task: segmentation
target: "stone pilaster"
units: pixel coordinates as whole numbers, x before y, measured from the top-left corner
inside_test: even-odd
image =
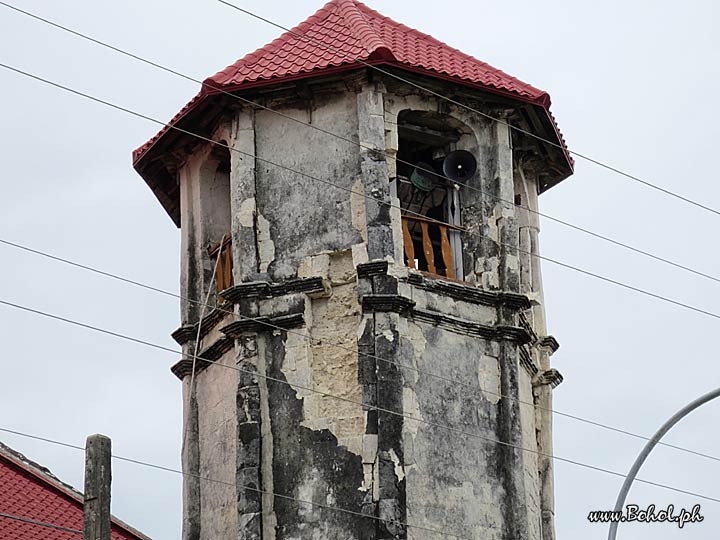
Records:
[[[230,189],[232,217],[232,249],[234,278],[235,284],[253,280],[259,269],[257,243],[257,219],[255,159],[245,154],[255,155],[255,115],[253,109],[243,109],[237,113],[233,127],[234,147],[245,153],[231,152],[231,170]]]

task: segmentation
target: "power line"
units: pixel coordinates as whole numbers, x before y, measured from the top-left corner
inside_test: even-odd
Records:
[[[468,105],[438,93],[400,76],[333,47],[292,29],[288,28],[248,10],[240,7],[225,0],[217,0],[218,2],[261,21],[283,30],[295,36],[318,45],[326,49],[341,55],[365,66],[439,98],[515,130],[584,160],[592,163],[645,186],[720,216],[720,211],[669,190],[584,154],[569,149],[560,144],[513,125],[503,120],[478,110]]]
[[[357,141],[307,122],[257,102],[228,91],[211,83],[200,80],[168,67],[97,39],[2,1],[1,5],[39,21],[101,46],[128,57],[187,80],[203,85],[212,90],[225,95],[252,106],[257,107],[289,120],[333,137],[364,149],[378,151],[377,149]],[[444,175],[401,159],[396,156],[385,151],[380,152],[387,158],[458,184],[471,191],[478,192],[490,197],[499,202],[522,209],[546,219],[606,242],[704,278],[720,283],[720,278],[658,255],[652,253],[539,211],[526,205],[505,199],[495,194],[468,184],[456,181]]]
[[[643,440],[650,440],[649,437],[632,432],[596,421],[542,406],[537,404],[490,390],[432,372],[420,369],[415,366],[389,360],[370,353],[364,353],[342,344],[324,341],[325,345],[356,354],[360,357],[373,359],[391,365],[444,381],[463,386],[474,391],[479,391],[485,394],[515,401],[521,404],[549,412],[581,422]],[[203,304],[199,300],[151,286],[147,284],[89,266],[0,238],[0,243],[21,250],[113,279],[168,296],[199,305]],[[220,306],[214,305],[213,309],[223,313],[233,315],[243,320],[252,321],[275,330],[281,330],[301,337],[311,342],[315,339],[309,334],[291,329],[287,329],[260,318],[241,315]],[[657,444],[716,461],[720,461],[719,457],[661,441]],[[198,323],[198,330],[202,327],[202,323]],[[199,354],[196,348],[195,355]]]
[[[174,129],[210,143],[247,156],[294,173],[360,196],[374,201],[378,204],[396,208],[400,207],[377,199],[371,196],[314,176],[296,170],[240,150],[175,126],[172,126],[153,118],[68,87],[1,63],[1,67],[74,94],[143,119]],[[595,278],[690,310],[715,318],[720,320],[720,315],[660,295],[562,262],[548,257],[526,251],[519,248],[500,243],[507,247],[540,259],[548,261],[568,269],[576,271]],[[443,223],[436,220],[430,220],[441,224]],[[407,213],[416,214],[412,212]]]
[[[397,208],[399,207],[377,199],[371,196],[314,176],[296,170],[240,150],[175,126],[172,126],[153,118],[79,91],[4,64],[0,64],[1,67],[96,102],[132,115],[170,128],[179,131],[210,143],[289,171],[294,173],[360,196],[372,200],[381,205]],[[718,314],[689,305],[637,287],[576,267],[548,257],[526,251],[519,248],[500,243],[507,247],[540,259],[548,261],[563,267],[630,290],[715,318],[720,319]],[[441,224],[438,220],[430,220]]]
[[[187,473],[181,470],[144,461],[113,454],[112,458],[116,460],[147,467],[205,481],[229,486],[275,497],[325,509],[332,510],[384,523],[389,521],[377,516],[343,508],[305,500],[248,485],[211,478],[191,473]],[[0,431],[27,438],[82,451],[85,451],[84,447],[18,431],[0,427]],[[463,540],[477,540],[470,537],[462,536],[444,531],[398,521],[393,522],[408,528],[412,528],[444,536],[448,536]]]
[[[169,68],[49,20],[1,1],[1,5],[62,30],[147,64],[191,81],[205,85],[214,90],[324,133],[366,149],[372,148],[350,139],[306,122],[251,100],[242,97]],[[478,188],[463,184],[468,189],[487,194],[502,202],[513,205],[574,229],[665,263],[715,281],[720,282],[719,278],[655,255],[543,213],[526,206],[505,200]],[[563,412],[544,408],[511,396],[506,396],[478,387],[480,391],[541,409],[582,422],[648,441],[648,437]],[[197,304],[198,301],[163,291],[91,268],[5,241],[1,242],[83,268],[180,298]],[[720,461],[717,457],[667,443],[660,442],[665,446],[713,460]],[[446,380],[444,377],[408,366],[400,366],[410,369],[414,369],[421,373]],[[408,165],[413,165],[385,152],[386,157]],[[338,344],[329,344],[347,350],[351,349]],[[437,175],[448,180],[453,180],[443,175]],[[376,360],[388,361],[373,356]],[[294,332],[306,338],[305,334]]]
[[[303,176],[374,201],[378,204],[396,208],[398,207],[365,194],[320,178],[307,174],[240,150],[175,126],[171,126],[153,118],[62,85],[4,64],[0,64],[4,68],[93,101],[97,102],[140,118],[162,125],[166,126],[210,143],[244,155]],[[548,257],[526,251],[514,246],[508,246],[501,242],[502,245],[545,261],[551,262],[563,267],[642,294],[681,307],[718,319],[720,319],[720,315],[682,302],[677,301],[649,291],[576,267]],[[430,220],[441,224],[438,220]]]
[[[379,205],[402,210],[407,214],[422,218],[430,222],[440,225],[447,225],[442,222],[392,204],[367,194],[297,170],[277,163],[271,160],[246,152],[223,143],[173,125],[168,124],[154,118],[52,81],[8,65],[0,63],[0,67],[57,88],[126,113],[155,123],[194,137],[198,139],[282,169],[356,195],[375,202]],[[586,275],[642,294],[720,320],[720,315],[694,306],[689,304],[666,297],[572,265],[498,241],[498,244],[512,250],[556,264],[563,267]]]
[[[553,460],[624,478],[627,475],[612,470],[540,451],[531,449],[438,423],[422,419],[389,409],[367,404],[267,375],[193,355],[196,359],[204,362],[209,365],[215,365],[288,386],[289,387],[314,393],[325,397],[360,406],[366,409],[384,413],[427,425],[431,427],[445,430],[453,433],[537,455],[547,457]],[[87,329],[160,350],[180,355],[184,353],[175,349],[116,332],[70,319],[0,299],[0,304],[17,309]],[[720,499],[677,488],[656,482],[638,478],[634,481],[720,503]]]
[[[71,533],[82,536],[83,532],[79,530],[69,528],[33,519],[9,514],[0,512],[0,518],[4,518],[14,520],[25,523],[44,527]]]

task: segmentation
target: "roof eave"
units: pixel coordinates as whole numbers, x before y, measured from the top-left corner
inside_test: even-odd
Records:
[[[180,128],[179,124],[189,124],[198,111],[206,107],[210,98],[231,92],[244,91],[323,76],[329,76],[341,73],[359,70],[369,66],[386,66],[450,82],[538,107],[544,111],[545,118],[550,124],[556,144],[561,148],[567,162],[568,170],[566,175],[552,181],[545,190],[555,185],[573,173],[573,161],[563,141],[557,125],[549,111],[550,99],[548,94],[543,92],[537,97],[528,96],[487,85],[477,83],[454,76],[419,67],[410,66],[406,64],[380,57],[359,63],[343,64],[277,78],[262,79],[221,87],[214,86],[211,79],[206,79],[200,92],[185,106],[183,111],[174,118],[152,139],[152,143],[146,148],[142,146],[133,152],[133,166],[148,185],[177,227],[181,226],[180,211],[179,204],[170,197],[155,178],[158,174],[153,174],[149,169],[152,163],[161,157],[162,148],[166,141],[169,133],[173,130],[181,134],[188,134],[189,130]]]

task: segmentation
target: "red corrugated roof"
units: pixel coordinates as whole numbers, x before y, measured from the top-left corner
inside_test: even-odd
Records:
[[[44,522],[76,530],[83,530],[83,507],[81,495],[71,487],[61,482],[48,471],[36,465],[4,445],[0,445],[0,512]],[[82,538],[76,534],[58,530],[6,518],[0,516],[0,540],[78,540]],[[148,540],[145,536],[132,530],[117,520],[113,521],[111,535],[112,540]]]
[[[265,46],[249,54],[205,81],[202,90],[169,123],[174,125],[209,96],[218,93],[218,89],[230,91],[314,75],[330,70],[356,68],[362,65],[358,60],[374,64],[393,65],[505,95],[538,105],[548,111],[551,102],[548,94],[456,49],[380,14],[356,0],[331,0],[311,17]],[[133,153],[134,163],[138,163],[147,152],[169,129],[165,128]],[[554,125],[561,141],[560,132]]]

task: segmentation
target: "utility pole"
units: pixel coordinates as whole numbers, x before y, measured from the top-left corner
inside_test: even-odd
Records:
[[[110,540],[111,522],[110,506],[111,490],[111,440],[107,436],[96,434],[88,437],[86,441],[86,452],[84,500],[83,540]]]

